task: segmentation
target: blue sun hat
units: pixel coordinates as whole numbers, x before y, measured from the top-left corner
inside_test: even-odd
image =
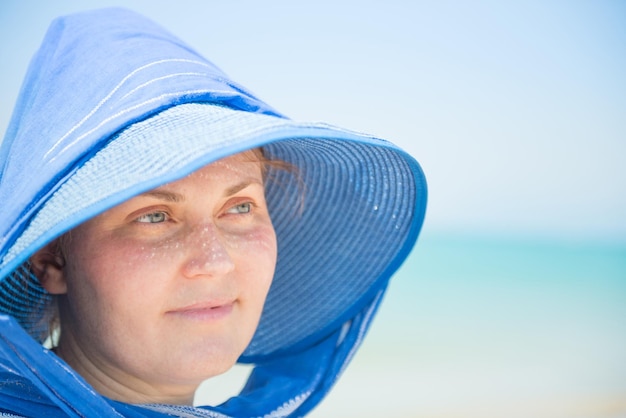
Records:
[[[384,140],[319,123],[301,123],[284,116],[232,81],[219,69],[155,23],[131,11],[114,8],[81,13],[54,20],[30,66],[8,130],[0,148],[2,220],[0,224],[0,383],[0,411],[29,416],[163,416],[167,415],[224,417],[259,416],[302,416],[312,409],[328,392],[361,343],[381,301],[390,278],[407,257],[417,238],[425,215],[426,183],[418,163],[401,149]],[[29,271],[28,258],[43,245],[90,218],[138,194],[183,177],[205,165],[232,154],[260,146],[269,158],[284,161],[297,167],[297,173],[270,168],[266,194],[278,242],[278,259],[274,278],[256,334],[239,361],[255,365],[243,391],[219,406],[128,405],[102,398],[82,378],[40,344],[49,332],[45,312],[51,298]]]

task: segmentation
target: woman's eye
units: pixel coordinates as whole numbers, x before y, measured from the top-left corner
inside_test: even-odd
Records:
[[[160,223],[164,222],[168,219],[168,215],[164,212],[155,212],[153,213],[149,213],[141,216],[136,219],[137,222],[144,223]]]
[[[234,206],[228,210],[227,209],[227,213],[232,214],[243,214],[251,212],[252,207],[252,203],[248,202],[240,204]]]

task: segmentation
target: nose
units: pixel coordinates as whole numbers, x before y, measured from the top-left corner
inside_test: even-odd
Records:
[[[187,278],[206,277],[217,277],[222,276],[232,271],[235,266],[223,238],[216,227],[210,222],[195,226],[188,235],[188,255],[183,266],[183,273]]]

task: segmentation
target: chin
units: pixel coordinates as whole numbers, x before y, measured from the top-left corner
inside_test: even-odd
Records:
[[[235,365],[243,350],[230,350],[225,352],[221,350],[217,350],[213,347],[208,349],[205,348],[198,356],[189,355],[190,352],[182,353],[178,365],[172,363],[175,369],[171,371],[175,375],[181,375],[182,379],[190,379],[193,375],[193,380],[198,380],[202,381],[222,374],[228,371]]]

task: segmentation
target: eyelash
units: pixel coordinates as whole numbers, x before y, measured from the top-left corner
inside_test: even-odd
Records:
[[[147,213],[136,218],[135,221],[139,223],[155,224],[159,223],[163,223],[169,220],[170,218],[169,214],[164,211],[157,211],[153,212]],[[237,204],[226,210],[226,214],[241,215],[248,214],[252,212],[253,208],[253,202],[245,202]],[[161,218],[155,221],[154,220],[154,216],[158,216]]]
[[[166,212],[162,211],[157,211],[155,212],[147,213],[142,215],[137,218],[136,217],[136,222],[143,223],[161,223],[166,222],[170,218],[168,214]],[[163,215],[163,219],[156,222],[147,221],[141,220],[143,219],[147,219],[148,217],[152,217],[156,215]]]
[[[226,211],[227,214],[247,214],[251,212],[253,208],[253,203],[251,202],[244,202],[233,206]],[[243,209],[243,211],[240,210]]]

